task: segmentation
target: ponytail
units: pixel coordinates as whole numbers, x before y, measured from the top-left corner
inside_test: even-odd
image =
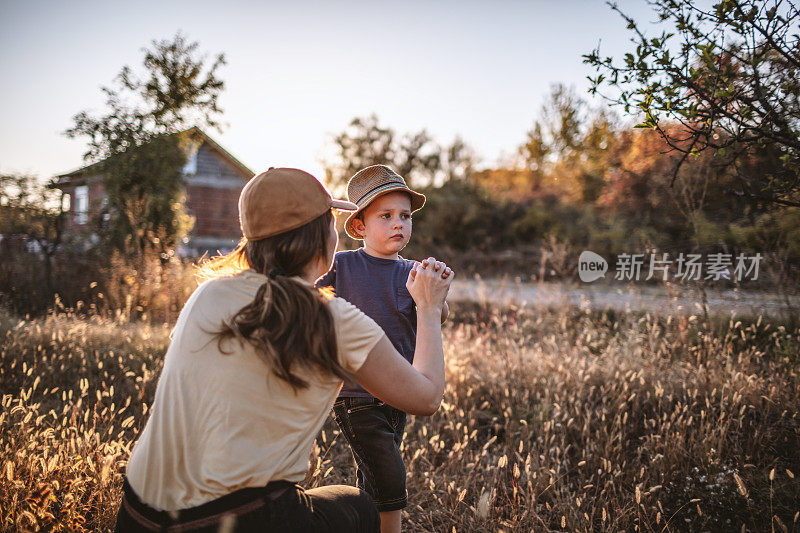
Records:
[[[348,379],[352,377],[338,361],[334,320],[326,302],[332,297],[330,293],[310,286],[292,277],[302,275],[304,267],[328,256],[330,226],[333,216],[330,210],[318,218],[299,228],[271,237],[254,241],[242,240],[235,250],[228,255],[213,259],[201,266],[198,277],[211,278],[233,273],[249,268],[267,276],[265,283],[259,288],[252,302],[241,309],[216,332],[219,347],[224,354],[221,344],[224,339],[234,338],[252,345],[269,366],[275,375],[297,389],[307,388],[308,382],[296,373],[297,367],[314,368],[334,375],[340,379]]]

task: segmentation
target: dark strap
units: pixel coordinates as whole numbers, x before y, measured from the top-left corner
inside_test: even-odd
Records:
[[[147,530],[172,533],[180,533],[211,526],[219,523],[228,516],[238,516],[251,512],[264,506],[266,499],[272,500],[276,499],[295,484],[287,481],[275,481],[268,483],[265,487],[241,489],[196,507],[181,510],[176,513],[169,513],[157,510],[142,502],[125,479],[123,485],[123,499],[122,504],[125,510],[134,521]]]

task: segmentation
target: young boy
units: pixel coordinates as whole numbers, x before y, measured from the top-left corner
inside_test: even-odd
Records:
[[[350,302],[379,324],[399,353],[412,363],[416,341],[416,308],[406,284],[415,263],[398,255],[409,241],[412,227],[411,214],[424,205],[425,196],[408,188],[403,178],[385,165],[374,165],[360,170],[348,181],[348,199],[360,208],[346,220],[345,230],[352,238],[365,241],[362,249],[336,253],[332,270],[317,281],[317,286],[334,288],[336,295]],[[372,495],[380,512],[382,533],[400,531],[401,511],[407,504],[405,464],[400,450],[407,414],[378,400],[354,382],[346,382],[333,408],[334,417],[350,445],[357,467],[357,486]],[[446,279],[453,271],[443,263],[428,258]],[[447,318],[448,308],[446,302],[442,314],[442,322]]]

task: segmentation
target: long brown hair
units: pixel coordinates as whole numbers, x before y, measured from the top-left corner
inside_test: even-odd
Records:
[[[298,367],[315,367],[343,379],[352,377],[338,361],[334,322],[326,303],[331,297],[330,293],[313,288],[291,277],[301,275],[305,267],[315,261],[328,256],[330,226],[333,216],[332,211],[326,211],[323,215],[300,227],[278,235],[254,241],[243,239],[232,253],[208,260],[199,267],[198,277],[208,279],[233,274],[249,268],[268,277],[258,290],[252,302],[241,309],[215,333],[221,351],[225,353],[221,346],[223,339],[235,338],[251,344],[266,361],[276,376],[284,380],[296,389],[308,387],[308,383],[294,372]]]

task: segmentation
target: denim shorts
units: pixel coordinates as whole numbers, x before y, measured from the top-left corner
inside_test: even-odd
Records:
[[[333,416],[350,445],[357,468],[356,473],[358,488],[370,494],[375,501],[379,512],[399,510],[405,508],[408,502],[406,487],[406,469],[400,448],[406,422],[406,413],[396,409],[375,398],[367,397],[339,397],[333,405]]]

